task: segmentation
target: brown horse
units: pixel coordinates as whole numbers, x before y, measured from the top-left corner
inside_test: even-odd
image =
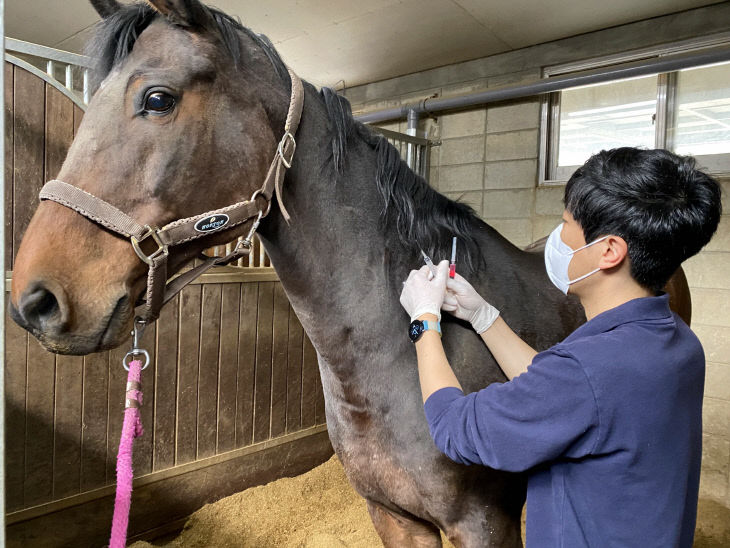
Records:
[[[436,259],[446,258],[452,235],[460,237],[460,269],[526,341],[540,350],[555,344],[586,319],[578,303],[555,290],[544,273],[542,254],[521,252],[462,205],[443,198],[406,167],[390,144],[353,120],[347,102],[332,91],[305,85],[304,111],[297,135],[297,152],[281,194],[292,219],[285,223],[276,202],[260,227],[261,236],[294,309],[318,352],[330,438],[354,488],[365,498],[374,524],[385,546],[440,546],[439,528],[459,547],[521,546],[519,520],[525,492],[525,476],[456,464],[439,453],[429,436],[418,388],[415,354],[406,334],[408,320],[398,301],[402,281],[419,261],[419,246]],[[263,180],[286,119],[291,83],[284,66],[269,43],[221,13],[192,0],[150,0],[150,4],[119,5],[113,0],[94,2],[104,19],[92,48],[100,63],[101,85],[92,100],[58,178],[106,200],[143,224],[158,226],[247,199]],[[46,201],[39,206],[29,226],[16,259],[10,313],[52,352],[84,354],[118,346],[127,338],[136,304],[145,287],[146,266],[124,239],[58,203]],[[445,350],[464,388],[470,392],[505,378],[477,335],[462,322],[446,317],[443,324]],[[176,271],[206,248],[235,239],[249,230],[250,222],[170,249],[170,272]]]

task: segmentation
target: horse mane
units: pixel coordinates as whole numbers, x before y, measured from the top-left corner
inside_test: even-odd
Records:
[[[354,119],[349,101],[326,86],[320,91],[333,131],[331,156],[335,174],[340,175],[344,171],[348,142],[353,138],[358,138],[376,151],[377,167],[375,183],[384,203],[381,215],[381,224],[384,234],[416,256],[421,248],[437,262],[450,256],[452,236],[459,238],[458,258],[461,272],[471,273],[482,264],[483,258],[474,235],[474,223],[482,223],[468,205],[450,200],[430,187],[424,178],[414,173],[401,158],[397,149],[382,136]],[[96,84],[105,78],[115,66],[128,56],[139,36],[159,14],[149,4],[143,3],[124,4],[114,13],[99,22],[96,31],[86,48],[87,53],[96,60],[95,72]],[[224,47],[229,54],[234,67],[239,66],[242,55],[239,33],[244,33],[261,49],[272,64],[277,74],[290,91],[291,81],[285,64],[267,37],[253,32],[238,20],[214,8],[208,7]]]
[[[386,237],[390,235],[409,251],[419,256],[421,248],[436,262],[450,257],[452,237],[456,236],[459,242],[458,257],[461,273],[472,273],[484,263],[481,249],[474,235],[475,224],[483,224],[472,208],[465,204],[451,200],[434,190],[425,180],[410,169],[397,150],[386,138],[354,119],[349,101],[329,88],[322,88],[321,93],[333,130],[332,151],[333,164],[337,174],[343,173],[348,140],[356,136],[376,151],[377,167],[375,182],[384,204],[381,214],[381,223]]]

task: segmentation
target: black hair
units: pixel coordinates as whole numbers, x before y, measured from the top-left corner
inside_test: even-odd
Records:
[[[484,258],[473,227],[480,221],[473,209],[465,203],[451,200],[434,190],[423,177],[415,173],[401,157],[399,152],[385,137],[369,127],[354,119],[349,101],[331,88],[322,88],[321,93],[332,129],[333,136],[331,157],[336,176],[342,174],[345,167],[349,142],[355,137],[376,151],[377,165],[375,184],[383,200],[383,207],[380,218],[382,231],[393,245],[398,244],[420,259],[421,249],[437,261],[450,255],[453,235],[459,239],[462,273],[468,275],[485,266]]]
[[[85,45],[86,54],[95,60],[92,87],[96,87],[109,73],[113,67],[123,61],[131,52],[138,38],[157,16],[163,17],[149,4],[136,2],[129,4],[121,4],[115,12],[98,22],[91,40]],[[214,27],[225,50],[230,56],[233,67],[240,66],[242,53],[239,33],[249,37],[264,53],[270,61],[277,73],[289,90],[291,83],[286,66],[267,37],[256,33],[241,24],[240,20],[226,14],[215,8],[206,6],[205,8],[210,16]]]
[[[632,276],[640,285],[658,293],[683,261],[694,255],[711,239],[717,228],[722,211],[720,186],[715,179],[698,169],[694,157],[677,155],[662,149],[651,150],[623,147],[597,153],[572,175],[566,186],[564,198],[565,207],[583,229],[586,243],[605,235],[614,234],[624,239],[627,244]]]

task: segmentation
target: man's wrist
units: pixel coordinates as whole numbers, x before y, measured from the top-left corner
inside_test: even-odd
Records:
[[[438,322],[439,318],[435,315],[431,313],[425,313],[418,316],[417,319],[421,321]]]

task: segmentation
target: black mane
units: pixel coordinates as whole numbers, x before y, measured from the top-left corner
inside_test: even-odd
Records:
[[[353,118],[349,101],[329,88],[322,88],[321,93],[333,128],[332,157],[336,173],[341,173],[344,168],[348,140],[355,135],[377,152],[377,169],[375,182],[384,202],[381,220],[386,234],[393,234],[402,246],[419,256],[422,248],[435,262],[450,258],[452,237],[458,237],[457,254],[461,273],[471,273],[482,265],[483,258],[474,235],[475,222],[480,222],[472,208],[465,204],[448,199],[429,186],[425,179],[412,171],[401,157],[397,149],[384,137]]]
[[[461,271],[468,274],[474,271],[484,259],[474,236],[474,227],[479,218],[468,205],[450,200],[436,191],[421,177],[415,174],[401,158],[397,149],[384,138],[353,118],[349,101],[328,87],[320,91],[333,129],[332,148],[332,162],[336,174],[343,173],[348,142],[353,137],[358,137],[377,152],[376,185],[384,201],[381,217],[383,230],[413,254],[420,255],[419,249],[423,249],[436,262],[450,257],[452,236],[459,237],[458,259]],[[113,14],[99,22],[94,36],[87,46],[87,54],[96,60],[95,72],[96,84],[104,79],[114,67],[128,56],[139,36],[159,14],[147,3],[125,4]],[[234,66],[239,66],[242,54],[239,33],[245,33],[265,54],[289,90],[291,83],[286,66],[267,37],[255,33],[230,16],[210,6],[209,11],[216,25],[222,42]]]

